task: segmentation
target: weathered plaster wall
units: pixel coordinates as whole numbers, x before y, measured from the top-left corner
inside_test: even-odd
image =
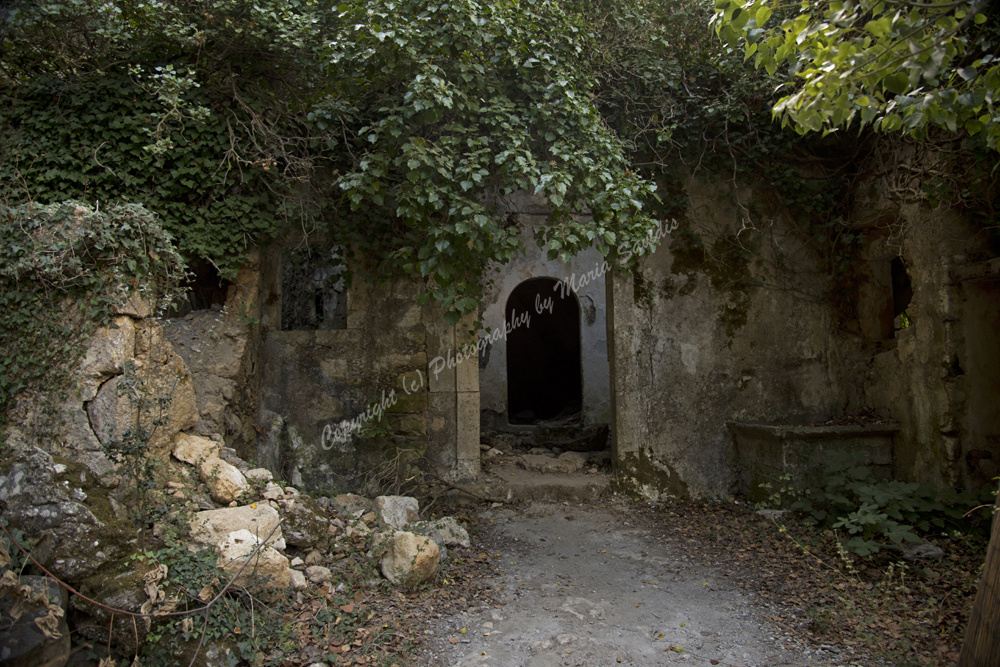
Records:
[[[682,225],[665,237],[657,251],[643,261],[635,279],[616,274],[609,285],[613,408],[615,419],[612,438],[618,481],[624,488],[653,496],[662,493],[714,498],[729,493],[735,482],[732,439],[724,424],[731,420],[797,424],[832,416],[843,409],[844,394],[839,349],[834,338],[828,308],[802,295],[817,290],[813,256],[790,224],[776,217],[770,240],[803,270],[786,280],[775,267],[769,267],[772,289],[747,286],[755,268],[738,265],[729,276],[706,260],[705,252],[722,252],[727,233],[742,227],[737,201],[749,202],[755,194],[749,190],[733,191],[728,185],[690,180],[685,184],[690,206]]]
[[[346,288],[347,314],[345,329],[283,331],[281,325],[281,247],[268,249],[262,262],[263,332],[259,460],[293,483],[312,490],[353,489],[364,483],[367,475],[405,448],[424,456],[443,473],[456,480],[475,481],[479,471],[478,420],[478,369],[475,361],[429,373],[429,363],[462,345],[472,327],[447,325],[437,304],[417,305],[421,286],[415,281],[400,281],[384,287],[358,282]],[[377,416],[363,421],[383,431],[375,437],[362,438],[358,432],[349,432],[345,424],[367,413],[385,412],[381,421]]]
[[[605,276],[602,270],[603,258],[596,250],[590,249],[574,257],[567,263],[560,260],[548,260],[543,249],[538,248],[534,241],[534,228],[545,223],[548,213],[544,198],[517,192],[504,201],[503,207],[517,217],[520,228],[520,238],[527,252],[501,267],[493,267],[484,278],[486,288],[481,307],[483,329],[504,331],[506,305],[512,291],[526,280],[545,277],[567,282],[579,289],[567,291],[564,298],[562,289],[551,294],[554,299],[569,298],[576,299],[580,308],[580,330],[582,378],[582,418],[584,424],[610,423],[611,410],[606,319],[607,315]],[[483,429],[502,430],[508,427],[507,349],[505,339],[489,344],[488,352],[480,357],[481,424]],[[549,311],[532,309],[528,313],[533,319],[547,316]],[[490,335],[484,331],[480,333],[481,337]]]
[[[859,223],[872,216],[872,210],[890,214],[892,224],[882,236],[874,235],[865,252],[872,259],[893,255],[902,257],[912,284],[913,296],[907,311],[912,324],[874,345],[869,370],[862,383],[865,401],[885,415],[900,421],[900,430],[895,440],[895,476],[900,479],[966,489],[977,488],[993,477],[1000,461],[1000,413],[996,399],[1000,385],[997,337],[1000,327],[1000,269],[978,263],[990,256],[983,235],[952,209],[933,209],[918,203],[892,206],[875,186],[868,197],[857,203]],[[866,299],[862,293],[860,319],[870,323],[878,306],[864,308]]]

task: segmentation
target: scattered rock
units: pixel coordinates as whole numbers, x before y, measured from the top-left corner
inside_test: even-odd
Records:
[[[372,505],[371,501],[364,497],[354,494],[344,494],[336,496],[333,500],[333,503],[340,508],[347,514],[352,514],[357,511],[362,510],[367,511],[371,509]]]
[[[295,501],[289,501],[282,526],[285,540],[288,544],[303,548],[311,547],[315,545],[328,534],[327,530],[329,522],[324,515],[324,511],[314,500],[307,496],[301,496]]]
[[[268,500],[277,500],[284,497],[284,490],[278,485],[268,482],[262,494],[262,497]]]
[[[529,451],[529,455],[542,456],[553,456],[553,452],[549,449],[544,447],[532,447]]]
[[[443,517],[443,518],[427,522],[420,522],[413,525],[413,532],[430,536],[439,544],[469,548],[471,544],[468,533],[454,517]],[[430,533],[435,532],[440,536],[440,540]]]
[[[196,544],[215,545],[231,533],[244,529],[264,539],[279,522],[280,516],[274,508],[264,504],[258,504],[256,508],[250,505],[233,508],[203,511],[195,514],[191,521],[191,538]],[[285,550],[285,546],[282,530],[279,526],[268,543],[278,550]]]
[[[397,531],[383,543],[384,552],[380,561],[380,569],[384,576],[393,583],[403,581],[410,585],[429,580],[436,571],[439,561],[440,550],[434,542],[428,538],[409,532]]]
[[[196,466],[202,460],[217,458],[220,450],[219,444],[209,439],[194,435],[180,433],[174,438],[173,456],[183,462]]]
[[[261,482],[265,483],[273,481],[273,476],[271,472],[264,468],[254,468],[243,473],[246,479],[251,482]]]
[[[305,574],[298,570],[290,570],[290,577],[291,585],[295,591],[300,591],[308,589],[308,583]]]
[[[234,585],[248,587],[259,577],[267,578],[265,586],[275,588],[288,588],[291,583],[291,572],[288,559],[270,546],[264,545],[256,554],[235,580]],[[254,534],[245,529],[232,532],[218,544],[219,557],[216,566],[231,575],[236,574],[255,550],[260,542]]]
[[[400,532],[410,524],[419,520],[419,507],[418,502],[415,498],[402,496],[380,496],[375,499],[375,510],[382,521],[391,528]]]
[[[306,568],[305,575],[313,584],[320,584],[328,582],[332,579],[332,572],[327,568],[322,566],[314,565]]]
[[[220,458],[216,457],[210,457],[202,461],[199,467],[200,478],[209,488],[211,497],[217,502],[224,504],[231,503],[248,488],[248,483],[242,474],[236,467]]]
[[[245,461],[239,457],[234,449],[226,447],[221,447],[219,457],[239,470],[241,474],[244,474],[250,470],[250,465]]]
[[[20,585],[30,587],[29,599],[45,594],[50,604],[54,605],[59,611],[52,614],[51,638],[47,638],[36,622],[50,616],[48,608],[44,605],[19,604],[22,614],[17,620],[12,619],[10,612],[17,603],[8,594],[0,598],[0,617],[4,618],[0,629],[0,667],[39,667],[65,664],[70,654],[71,640],[65,616],[67,596],[63,588],[47,577],[23,575],[19,578]]]

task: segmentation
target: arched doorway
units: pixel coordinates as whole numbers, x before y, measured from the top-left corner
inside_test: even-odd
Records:
[[[580,309],[574,294],[562,291],[557,280],[549,278],[536,278],[522,282],[511,292],[506,305],[506,323],[511,332],[507,335],[507,359],[508,421],[512,424],[529,424],[554,418],[567,419],[581,411],[582,401],[582,380],[580,348]]]

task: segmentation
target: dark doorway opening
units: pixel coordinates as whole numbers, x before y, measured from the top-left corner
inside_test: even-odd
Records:
[[[582,375],[580,349],[580,310],[575,296],[556,288],[559,282],[549,277],[526,280],[514,289],[506,303],[506,323],[510,331],[507,336],[507,363],[508,419],[510,424],[529,424],[556,418],[564,419],[580,412],[582,404]]]

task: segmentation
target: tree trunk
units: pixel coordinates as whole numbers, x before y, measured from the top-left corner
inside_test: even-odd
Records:
[[[994,514],[990,541],[983,571],[958,663],[958,667],[997,667],[1000,663],[1000,511]],[[996,506],[1000,507],[1000,493],[998,493]]]

